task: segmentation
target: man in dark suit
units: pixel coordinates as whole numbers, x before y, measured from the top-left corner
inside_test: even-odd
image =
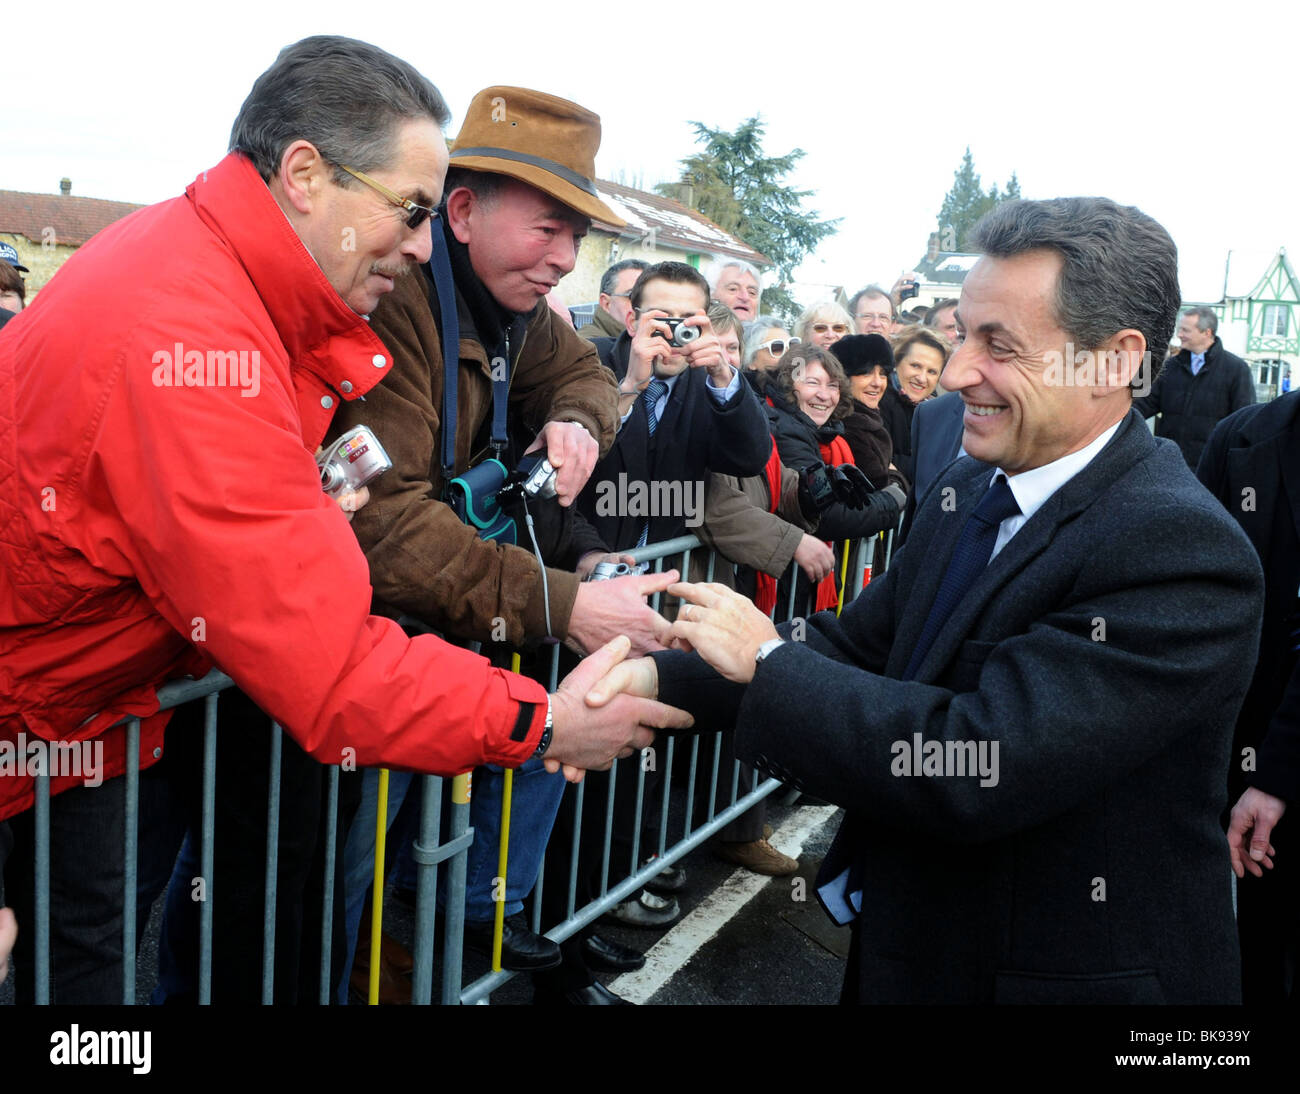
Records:
[[[1148,393],[1135,399],[1134,405],[1144,418],[1160,415],[1154,430],[1157,436],[1171,439],[1179,445],[1190,468],[1196,469],[1208,437],[1218,422],[1238,409],[1255,403],[1255,388],[1250,366],[1242,359],[1228,352],[1217,335],[1218,316],[1210,307],[1195,307],[1181,316],[1178,327],[1181,350],[1165,362]]]
[[[1233,867],[1238,877],[1237,922],[1242,956],[1244,1004],[1279,1004],[1300,999],[1300,871],[1295,860],[1294,820],[1277,827],[1288,807],[1300,798],[1300,664],[1296,590],[1300,585],[1300,392],[1292,392],[1269,403],[1248,406],[1227,417],[1211,434],[1197,471],[1198,477],[1238,522],[1258,552],[1265,572],[1265,606],[1258,663],[1238,721],[1228,775],[1228,799],[1235,802],[1227,831]]]
[[[612,449],[598,463],[579,500],[579,509],[611,549],[622,550],[687,534],[703,521],[703,487],[710,471],[742,477],[761,474],[772,446],[766,416],[749,386],[726,361],[705,313],[710,301],[708,283],[691,265],[666,261],[644,270],[631,290],[627,329],[617,340],[595,339],[594,343],[619,380],[621,424]],[[677,346],[672,340],[674,328],[686,330]]]
[[[843,999],[867,1002],[1233,1002],[1241,997],[1226,845],[1219,824],[1232,730],[1253,666],[1262,604],[1260,566],[1241,531],[1196,482],[1176,446],[1153,439],[1130,404],[1147,346],[1165,346],[1179,303],[1176,251],[1165,229],[1136,209],[1088,198],[1005,203],[986,216],[975,235],[983,255],[964,283],[958,315],[967,339],[948,364],[944,384],[963,398],[965,459],[952,464],[921,504],[909,546],[838,618],[823,612],[807,622],[805,641],[794,641],[719,585],[672,587],[686,600],[673,631],[697,651],[661,653],[617,669],[587,697],[596,704],[617,690],[654,694],[692,709],[703,728],[736,720],[738,752],[754,766],[849,809],[817,882],[828,912],[855,927]],[[939,504],[949,485],[956,507]]]

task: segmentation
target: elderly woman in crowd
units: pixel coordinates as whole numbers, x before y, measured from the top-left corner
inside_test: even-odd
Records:
[[[830,346],[853,331],[853,319],[846,310],[832,301],[825,301],[813,305],[802,313],[796,325],[795,333],[801,342],[825,348]]]
[[[843,422],[852,412],[852,398],[848,378],[832,351],[813,345],[798,345],[786,351],[769,386],[769,420],[781,460],[788,467],[800,472],[817,463],[838,466],[855,463],[844,434]],[[852,508],[836,500],[821,512],[818,533],[825,540],[855,539],[872,535],[895,524],[906,496],[897,484],[872,492],[862,508]],[[815,610],[834,606],[839,599],[834,573],[817,584]]]
[[[938,331],[929,327],[918,326],[908,328],[893,341],[893,352],[895,364],[893,382],[889,384],[879,405],[880,412],[892,441],[895,464],[909,482],[913,479],[913,465],[911,449],[911,424],[915,407],[935,394],[942,371],[952,351],[951,343]]]

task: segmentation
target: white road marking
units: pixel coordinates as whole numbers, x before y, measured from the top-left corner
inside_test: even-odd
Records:
[[[608,985],[610,990],[634,1004],[645,1004],[772,879],[739,867],[702,902],[661,938],[646,954],[646,964],[642,969],[624,974]],[[836,805],[802,808],[775,832],[769,842],[783,853],[797,858],[810,837],[839,811]]]

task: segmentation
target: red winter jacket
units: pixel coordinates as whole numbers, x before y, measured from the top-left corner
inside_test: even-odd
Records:
[[[159,757],[167,712],[159,713],[153,690],[168,679],[220,666],[317,759],[449,774],[486,762],[517,766],[539,744],[545,713],[545,689],[431,637],[409,640],[393,621],[372,616],[367,564],[341,511],[321,490],[313,457],[339,401],[362,395],[382,379],[390,362],[385,347],[331,287],[248,160],[233,154],[201,176],[178,198],[137,212],[102,232],[76,253],[27,310],[0,333],[0,749],[18,737],[104,741],[105,779],[125,771],[123,715],[144,715],[140,767]],[[32,780],[0,770],[0,820],[31,805]]]

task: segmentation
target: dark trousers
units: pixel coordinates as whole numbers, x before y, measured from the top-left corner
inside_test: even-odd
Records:
[[[124,885],[123,852],[125,777],[117,777],[97,787],[76,787],[54,796],[50,803],[50,999],[52,1003],[84,1005],[123,1002],[122,916]],[[9,819],[14,847],[4,865],[5,902],[14,908],[20,929],[13,961],[16,1002],[32,1004],[35,998],[35,810],[30,810]]]

